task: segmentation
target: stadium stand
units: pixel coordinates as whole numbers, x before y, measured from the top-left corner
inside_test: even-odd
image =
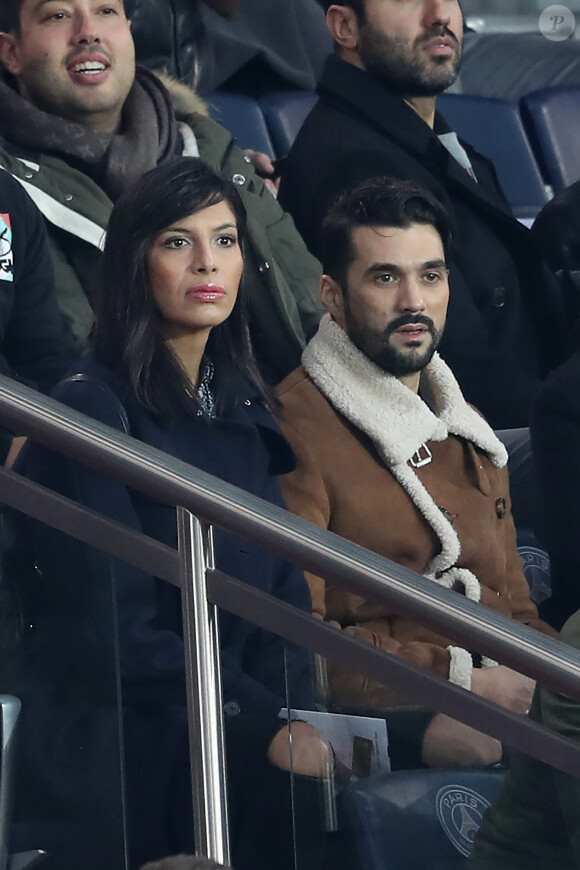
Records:
[[[494,163],[500,180],[516,217],[531,221],[551,196],[550,183],[557,190],[580,177],[580,160],[575,147],[576,125],[569,122],[577,115],[580,123],[580,102],[575,88],[565,89],[553,88],[530,96],[525,100],[526,106],[537,106],[538,120],[530,134],[524,124],[519,105],[508,100],[460,94],[443,94],[438,106],[453,130]],[[218,91],[210,99],[210,110],[214,118],[233,133],[240,147],[261,151],[277,161],[286,157],[301,126],[318,97],[311,91],[291,91],[271,93],[258,100],[246,95]],[[545,166],[546,179],[541,171]],[[563,125],[566,129],[564,134],[560,129]]]
[[[401,771],[351,783],[340,794],[340,804],[345,824],[352,829],[361,865],[368,870],[458,870],[466,864],[485,810],[497,798],[505,776],[504,770],[493,769],[448,771],[432,770]]]
[[[527,136],[517,104],[506,100],[461,94],[443,94],[438,100],[438,110],[460,137],[471,144],[481,153],[494,163],[501,183],[516,217],[527,218],[535,216],[549,198],[537,161]]]
[[[547,178],[556,193],[580,179],[580,155],[578,151],[578,139],[580,128],[580,86],[547,88],[526,95],[522,100],[522,108],[532,143],[543,165]]]
[[[287,93],[274,93],[261,98],[260,103],[276,152],[277,158],[282,159],[287,156],[299,130],[306,117],[317,101],[316,93],[301,91],[295,91]]]
[[[209,101],[209,106],[212,117],[231,132],[241,147],[262,152],[273,158],[277,156],[269,128],[259,103],[251,97],[242,94],[223,92],[216,92]]]

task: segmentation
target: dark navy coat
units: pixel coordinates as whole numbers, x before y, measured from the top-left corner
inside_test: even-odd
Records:
[[[530,430],[537,485],[537,534],[549,554],[551,566],[551,584],[552,596],[542,606],[543,616],[559,630],[566,620],[580,608],[580,390],[580,350],[575,355],[551,375],[542,386],[533,408]]]
[[[168,833],[160,810],[176,803],[178,789],[188,790],[184,669],[179,589],[96,552],[42,525],[33,523],[31,541],[42,578],[33,670],[35,716],[25,721],[31,789],[70,817],[71,777],[89,777],[93,789],[101,766],[115,782],[120,777],[111,766],[115,736],[112,731],[102,747],[104,728],[92,719],[96,710],[116,710],[121,694],[128,787],[134,805],[141,860],[184,848],[183,840]],[[78,367],[84,379],[63,381],[52,394],[56,399],[122,431],[124,407],[132,436],[282,507],[277,475],[293,468],[295,456],[275,422],[256,398],[246,398],[225,418],[192,417],[177,424],[167,424],[144,409],[132,395],[128,384],[91,356]],[[223,686],[230,773],[244,778],[265,761],[268,744],[280,726],[278,711],[286,705],[286,677],[293,708],[312,704],[309,660],[305,653],[238,618],[222,612],[219,620]],[[19,469],[24,475],[168,545],[176,547],[175,509],[153,500],[40,445],[28,444],[20,456]],[[238,538],[215,529],[216,567],[305,611],[312,609],[307,585],[301,570]],[[61,752],[45,752],[55,722],[48,722],[46,708],[55,709],[54,718],[62,721],[64,707],[70,728]],[[49,687],[47,704],[38,703],[39,683]],[[102,837],[109,836],[105,811]],[[92,723],[81,736],[81,720]],[[115,678],[117,660],[120,664],[120,683]],[[44,812],[41,800],[33,812]],[[180,827],[172,816],[170,827]]]

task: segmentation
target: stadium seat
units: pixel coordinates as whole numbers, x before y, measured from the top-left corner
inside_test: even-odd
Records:
[[[293,91],[285,93],[272,93],[262,98],[260,103],[268,128],[277,157],[281,159],[287,156],[298,133],[305,119],[317,101],[316,93],[305,91]]]
[[[31,867],[44,857],[44,853],[40,851],[28,851],[8,856],[8,844],[11,838],[12,800],[16,744],[16,734],[21,705],[20,701],[15,697],[7,695],[0,695],[0,705],[1,719],[0,726],[2,745],[0,767],[0,870],[26,870]]]
[[[275,152],[265,119],[259,104],[255,99],[240,94],[224,92],[215,92],[209,100],[211,117],[232,133],[239,147],[243,149],[251,149],[265,153],[273,160],[276,156]]]
[[[516,217],[524,219],[533,218],[546,203],[549,198],[537,161],[527,137],[517,104],[505,100],[461,94],[443,94],[438,100],[438,109],[458,136],[494,163],[500,181]]]
[[[548,599],[551,595],[551,573],[549,555],[541,546],[532,530],[528,529],[517,529],[517,545],[519,554],[521,558],[525,576],[530,588],[530,596],[533,602],[538,606]]]
[[[498,796],[505,774],[504,770],[483,768],[468,770],[417,770],[396,772],[358,781],[345,787],[339,795],[339,805],[343,824],[353,831],[359,859],[365,870],[459,870],[465,866],[485,810]]]
[[[580,151],[578,144],[580,137],[580,86],[540,89],[525,96],[522,101],[522,113],[528,126],[533,146],[537,149],[538,158],[542,163],[548,181],[556,192],[570,185],[580,179]]]

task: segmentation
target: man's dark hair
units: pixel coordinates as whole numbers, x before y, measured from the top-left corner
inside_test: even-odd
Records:
[[[326,13],[331,5],[338,5],[350,7],[354,10],[359,24],[363,23],[366,19],[366,8],[365,6],[366,0],[318,0],[319,5],[323,8],[324,12]]]
[[[112,368],[127,377],[139,402],[154,414],[173,420],[196,413],[199,406],[196,392],[180,362],[163,336],[159,313],[148,271],[148,256],[154,240],[159,233],[176,221],[221,202],[228,203],[235,217],[239,240],[243,250],[246,233],[246,211],[235,185],[219,176],[200,159],[183,156],[170,163],[158,166],[125,191],[115,204],[109,222],[103,258],[101,292],[97,306],[94,345],[96,355]],[[234,307],[226,321],[212,329],[205,351],[215,367],[212,383],[218,414],[237,401],[243,387],[240,381],[253,384],[270,408],[274,404],[260,375],[252,354],[246,308],[244,282],[243,278]]]
[[[24,0],[0,0],[0,31],[13,34],[20,35],[20,16],[21,10]]]
[[[186,855],[182,854],[146,864],[141,870],[227,870],[224,866],[208,858],[192,855]]]
[[[321,256],[323,271],[339,283],[345,289],[348,269],[356,257],[356,251],[353,244],[353,231],[359,227],[384,227],[407,228],[414,224],[425,224],[433,226],[440,235],[446,257],[452,237],[451,223],[447,210],[432,194],[415,182],[383,177],[368,180],[349,188],[336,199],[323,222],[321,230]]]

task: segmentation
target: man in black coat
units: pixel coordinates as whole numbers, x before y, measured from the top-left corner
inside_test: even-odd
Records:
[[[0,374],[14,378],[45,391],[50,389],[61,379],[72,362],[79,354],[71,331],[58,305],[54,285],[54,275],[42,216],[22,186],[7,172],[0,169]],[[0,463],[4,463],[10,451],[13,433],[0,424]]]
[[[560,286],[546,271],[527,229],[514,220],[491,163],[467,145],[462,145],[436,110],[436,96],[454,81],[460,64],[464,22],[458,0],[424,0],[407,4],[389,0],[346,0],[340,5],[320,0],[326,10],[327,20],[338,51],[328,59],[318,90],[320,99],[303,126],[288,159],[280,191],[280,202],[291,214],[312,252],[318,251],[318,230],[329,205],[344,188],[374,176],[387,175],[415,180],[436,195],[447,207],[455,223],[455,240],[450,260],[451,302],[441,353],[453,370],[467,399],[480,409],[496,429],[523,427],[528,423],[529,406],[538,381],[568,353],[568,338],[574,315],[567,311]]]

